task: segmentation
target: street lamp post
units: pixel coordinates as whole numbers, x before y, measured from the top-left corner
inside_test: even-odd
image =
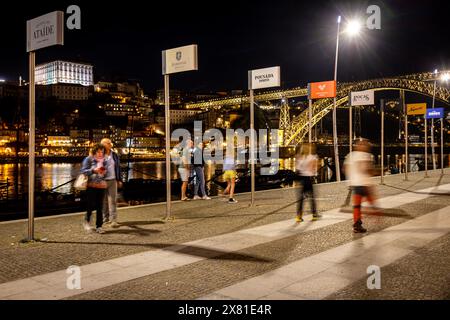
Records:
[[[337,181],[341,181],[340,171],[339,156],[338,144],[337,131],[337,117],[336,113],[337,109],[336,104],[336,94],[333,99],[333,141],[335,157],[336,171],[336,175]],[[339,43],[340,30],[341,16],[338,16],[337,22],[338,26],[337,28],[336,43],[336,50],[334,72],[334,81],[337,87],[337,67],[338,63]],[[347,33],[351,36],[356,36],[360,32],[361,26],[358,20],[349,21],[349,22],[345,31]],[[348,119],[351,121],[351,114]],[[352,146],[350,141],[350,151]],[[351,106],[350,108],[350,115],[351,113]]]
[[[341,181],[340,172],[340,168],[338,148],[337,127],[336,101],[336,96],[334,96],[333,105],[333,140],[335,159],[336,177],[337,181]],[[338,61],[339,39],[339,34],[340,30],[341,16],[338,16],[337,25],[336,47],[335,63],[334,70],[334,80],[337,87],[337,67]]]

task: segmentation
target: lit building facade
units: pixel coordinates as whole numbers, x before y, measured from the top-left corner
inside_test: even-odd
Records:
[[[184,124],[196,120],[196,116],[202,112],[201,110],[197,110],[177,109],[171,109],[170,112],[170,123],[174,125]],[[165,117],[163,116],[157,116],[155,121],[159,124],[165,124]]]
[[[36,100],[43,100],[51,97],[55,97],[59,100],[88,100],[91,93],[88,87],[80,85],[57,84],[53,85],[40,85],[36,86]]]
[[[72,142],[71,141],[70,136],[47,136],[47,145],[50,146],[60,147],[64,146],[67,147],[72,146]]]
[[[76,84],[86,86],[94,86],[93,77],[93,66],[89,64],[64,61],[57,60],[59,61],[54,61],[43,64],[37,65],[35,71],[35,80],[37,85],[48,85],[60,83],[67,84]]]

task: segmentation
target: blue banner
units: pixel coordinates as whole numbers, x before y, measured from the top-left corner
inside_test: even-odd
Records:
[[[432,119],[443,118],[444,116],[444,108],[435,108],[433,109],[427,109],[426,114],[426,118],[428,119]]]

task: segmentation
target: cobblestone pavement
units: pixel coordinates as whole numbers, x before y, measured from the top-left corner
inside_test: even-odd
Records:
[[[404,258],[381,269],[381,277],[382,281],[380,290],[367,290],[366,280],[359,281],[327,297],[327,299],[357,299],[412,300],[435,299],[446,300],[450,300],[450,274],[449,270],[450,262],[450,235],[448,234],[417,250]]]
[[[174,204],[174,221],[166,222],[162,220],[165,208],[164,204],[127,208],[119,211],[120,229],[109,229],[105,235],[87,234],[81,228],[81,215],[63,216],[36,220],[36,237],[47,238],[47,241],[30,244],[18,244],[18,240],[24,237],[26,232],[26,222],[0,223],[0,283],[65,269],[71,265],[84,265],[145,251],[154,250],[177,244],[284,220],[292,218],[295,211],[296,188],[257,192],[257,207],[249,208],[249,194],[238,195],[238,204],[226,204],[224,199],[219,197],[209,201],[195,201]],[[346,207],[350,220],[248,248],[141,278],[73,297],[77,299],[194,299],[226,286],[266,272],[299,259],[354,240],[358,236],[351,233],[351,220],[350,207]],[[434,195],[425,199],[385,211],[384,217],[367,216],[365,221],[371,233],[427,213],[450,205],[450,196]],[[386,177],[386,185],[378,188],[379,197],[432,187],[437,185],[450,183],[450,175],[440,176],[437,172],[431,174],[431,178],[424,178],[422,173],[412,174],[409,181],[404,181],[400,175]],[[348,189],[345,183],[317,185],[319,210],[324,211],[342,206],[348,194]]]

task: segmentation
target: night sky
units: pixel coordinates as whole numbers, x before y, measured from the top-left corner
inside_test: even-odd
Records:
[[[381,30],[365,30],[359,39],[351,39],[341,35],[338,80],[347,81],[394,75],[446,69],[450,67],[450,48],[448,18],[450,14],[444,1],[282,1],[144,1],[122,1],[118,2],[102,1],[13,1],[3,2],[0,14],[2,25],[0,59],[0,78],[15,80],[20,75],[28,79],[26,45],[26,20],[54,10],[65,10],[69,4],[78,4],[82,12],[82,30],[65,30],[65,46],[38,50],[36,59],[38,63],[59,59],[88,61],[94,65],[95,81],[137,79],[150,95],[163,86],[161,71],[161,50],[196,43],[199,47],[199,71],[174,75],[171,80],[171,87],[193,92],[207,92],[247,88],[247,70],[280,65],[282,74],[282,87],[304,86],[307,82],[333,79],[337,15],[342,15],[344,20],[359,15],[364,22],[368,16],[365,12],[367,7],[373,3],[381,7]]]

